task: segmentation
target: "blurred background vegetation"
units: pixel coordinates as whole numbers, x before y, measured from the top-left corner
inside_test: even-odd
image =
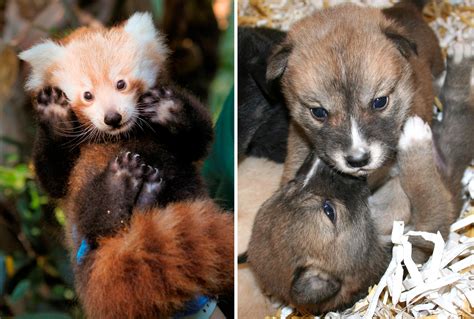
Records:
[[[221,112],[224,104],[233,109],[232,93],[234,60],[233,51],[233,5],[231,0],[100,0],[96,1],[76,0],[0,0],[0,317],[35,318],[81,318],[82,314],[74,292],[68,255],[63,240],[62,228],[65,222],[64,213],[39,189],[34,180],[34,170],[30,163],[30,153],[35,133],[34,116],[30,100],[23,90],[24,81],[28,70],[17,58],[18,53],[45,38],[52,37],[61,37],[77,27],[85,25],[111,25],[127,18],[136,11],[152,11],[158,26],[166,36],[173,53],[171,57],[171,73],[175,81],[192,92],[209,105],[218,129],[227,131],[227,135],[218,132],[218,136],[228,136],[223,144],[231,145],[233,128],[232,111]],[[229,176],[233,179],[233,145],[225,149],[226,167]],[[224,150],[214,146],[212,158],[222,158]],[[206,174],[212,177],[213,166],[219,164],[206,165]],[[232,199],[229,188],[225,197]],[[223,121],[220,114],[230,117]],[[227,202],[227,208],[232,208],[232,202]],[[233,185],[233,181],[227,180],[226,185]]]

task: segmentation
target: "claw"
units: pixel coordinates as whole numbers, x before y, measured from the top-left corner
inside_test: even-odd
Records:
[[[173,92],[169,89],[164,88],[166,89],[164,89],[165,95],[164,93],[165,97],[169,98],[170,96],[171,98],[172,93]]]
[[[148,175],[146,176],[150,175],[153,170],[153,168],[149,165],[147,165],[146,170],[147,168],[145,175]]]

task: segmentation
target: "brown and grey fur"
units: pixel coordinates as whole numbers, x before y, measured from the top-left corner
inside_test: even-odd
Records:
[[[248,157],[239,163],[238,170],[238,189],[239,195],[238,200],[238,224],[239,228],[238,235],[238,254],[242,253],[246,251],[248,246],[255,217],[259,208],[279,187],[279,183],[283,170],[283,164],[277,163],[264,158]],[[263,295],[259,289],[254,276],[248,264],[239,264],[238,271],[238,309],[239,317],[244,318],[262,318],[276,311],[270,301]]]
[[[268,80],[280,79],[291,116],[288,143],[288,150],[282,183],[289,182],[312,148],[327,163],[346,173],[354,175],[365,175],[372,172],[371,186],[376,183],[372,179],[386,178],[386,171],[380,169],[392,164],[396,154],[396,146],[403,124],[409,115],[417,115],[431,124],[433,99],[432,72],[437,75],[442,67],[440,51],[436,36],[426,38],[425,34],[433,33],[421,19],[421,14],[412,14],[415,30],[407,19],[399,17],[399,10],[410,12],[414,10],[409,3],[384,12],[374,8],[365,8],[350,4],[342,5],[319,11],[293,25],[283,43],[276,48],[269,60],[267,75]],[[357,122],[358,127],[374,156],[372,161],[360,169],[354,169],[342,164],[343,156],[351,155],[351,117]],[[313,117],[310,109],[322,105],[330,113],[324,124]],[[371,100],[381,96],[389,96],[388,106],[382,110],[375,110],[370,107]]]
[[[378,241],[376,228],[371,218],[367,200],[370,193],[365,180],[349,176],[343,176],[333,171],[322,162],[315,173],[306,185],[304,181],[310,172],[311,160],[294,180],[285,185],[268,200],[259,211],[256,217],[248,250],[248,261],[262,291],[277,301],[292,305],[300,310],[318,313],[348,305],[383,273],[384,266],[389,260],[388,248]],[[322,207],[324,200],[329,200],[337,213],[334,224],[323,212]],[[379,261],[379,263],[365,263],[370,259]]]
[[[384,221],[397,219],[412,223],[414,229],[434,232],[439,231],[446,238],[450,224],[456,217],[457,212],[461,209],[461,186],[460,181],[466,167],[474,157],[474,115],[474,103],[469,84],[472,70],[474,50],[468,45],[456,45],[456,57],[452,56],[448,58],[446,79],[442,88],[440,98],[444,107],[443,118],[441,122],[435,121],[433,125],[434,155],[434,162],[430,156],[431,150],[420,150],[406,159],[402,153],[398,155],[399,165],[406,168],[398,174],[392,174],[391,179],[370,196],[369,203],[373,215],[379,217],[375,219],[380,233],[389,235],[391,231],[391,225]],[[425,258],[427,247],[420,246],[417,253],[419,261]],[[433,165],[438,168],[437,174],[433,174]],[[443,185],[436,181],[440,179],[444,181]],[[440,208],[445,207],[445,214]],[[445,194],[449,189],[449,195]]]
[[[394,20],[398,24],[403,26],[409,33],[409,37],[413,40],[417,47],[417,53],[420,58],[428,63],[432,74],[435,78],[439,76],[444,69],[444,61],[438,39],[433,31],[425,21],[422,15],[422,11],[424,7],[431,0],[422,0],[418,1],[410,0],[403,0],[390,7],[382,10],[382,13],[388,18]]]
[[[474,104],[471,97],[469,84],[473,59],[468,53],[460,63],[449,59],[448,74],[443,88],[444,116],[442,123],[435,123],[432,136],[430,127],[419,118],[413,117],[406,122],[398,146],[398,176],[391,180],[393,190],[406,202],[405,209],[398,205],[398,211],[377,211],[373,203],[369,203],[369,189],[364,180],[331,171],[321,160],[315,171],[307,163],[303,165],[295,179],[286,184],[265,203],[257,214],[248,251],[248,261],[263,292],[281,302],[292,305],[300,310],[319,313],[342,308],[355,302],[360,295],[366,293],[369,286],[377,282],[384,271],[390,258],[390,246],[385,225],[391,225],[394,220],[404,220],[409,229],[428,231],[438,230],[446,236],[450,224],[457,218],[460,175],[473,157],[474,142],[472,121],[474,114]],[[415,261],[425,261],[430,246],[420,240],[414,241]],[[322,204],[328,199],[336,210],[336,217],[333,222],[323,213]],[[308,163],[316,163],[311,158]]]
[[[474,158],[474,148],[469,146],[474,144],[474,112],[472,111],[474,104],[474,97],[472,93],[472,87],[465,85],[471,81],[472,67],[474,64],[474,44],[456,44],[448,59],[446,78],[440,94],[440,99],[444,107],[443,125],[434,127],[434,132],[436,148],[443,151],[437,154],[445,154],[445,157],[437,159],[442,167],[442,171],[449,182],[449,188],[459,194],[461,186],[456,182],[461,179],[464,172],[463,167]],[[457,154],[457,157],[448,156],[450,154]],[[456,139],[451,139],[450,136],[456,136]]]

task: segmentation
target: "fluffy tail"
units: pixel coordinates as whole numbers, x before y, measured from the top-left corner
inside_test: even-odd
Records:
[[[88,317],[94,318],[165,318],[182,309],[185,303],[198,295],[214,296],[231,292],[233,288],[233,218],[231,214],[223,213],[210,199],[194,202],[170,204],[166,209],[153,209],[147,212],[139,211],[134,212],[129,229],[111,238],[107,238],[101,241],[88,267],[85,285],[79,289],[81,298]]]

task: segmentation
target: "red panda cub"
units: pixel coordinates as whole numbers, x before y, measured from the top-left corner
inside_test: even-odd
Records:
[[[162,37],[155,28],[150,14],[137,13],[121,25],[110,28],[80,28],[59,41],[47,40],[21,53],[20,58],[32,65],[26,88],[35,98],[39,125],[33,155],[37,179],[51,197],[57,198],[67,214],[66,236],[71,251],[78,295],[89,318],[162,318],[182,310],[187,301],[201,295],[210,297],[229,292],[233,290],[233,217],[220,209],[208,198],[196,164],[206,156],[212,137],[212,123],[208,110],[190,95],[168,81],[165,67],[168,50]]]

